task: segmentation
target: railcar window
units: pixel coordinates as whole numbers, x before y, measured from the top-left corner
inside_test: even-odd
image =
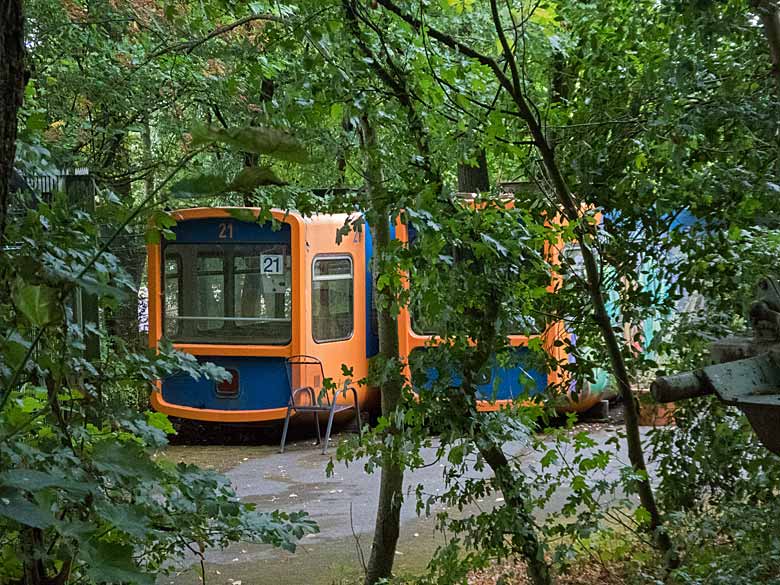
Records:
[[[520,314],[517,310],[509,306],[503,306],[503,312],[504,332],[508,335],[514,335],[529,336],[541,333],[545,327],[544,318]],[[424,309],[421,305],[421,298],[413,296],[409,306],[410,318],[412,331],[419,335],[443,335],[442,324],[436,321],[425,313]],[[422,280],[425,275],[420,273],[418,268],[416,273],[412,273],[409,278],[413,287],[416,280]],[[453,253],[448,246],[445,251],[446,255],[452,257]]]
[[[354,330],[354,307],[353,266],[351,257],[340,256],[338,257],[321,257],[315,258],[313,263],[312,292],[312,329],[313,337],[316,342],[325,342],[349,339],[352,335]]]
[[[230,343],[283,345],[291,340],[292,288],[292,265],[288,244],[166,244],[164,323],[166,336],[173,341],[195,343]]]
[[[292,304],[291,289],[291,268],[288,255],[266,253],[268,254],[235,255],[233,261],[233,297],[236,332],[238,336],[252,337],[260,331],[264,331],[276,338],[285,340],[289,338]]]

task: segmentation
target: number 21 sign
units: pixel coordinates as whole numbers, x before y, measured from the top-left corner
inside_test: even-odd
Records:
[[[264,253],[261,257],[261,274],[283,274],[283,255],[270,254],[266,255]]]

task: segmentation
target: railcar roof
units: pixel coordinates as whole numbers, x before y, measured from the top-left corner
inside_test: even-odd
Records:
[[[341,225],[349,218],[358,215],[358,213],[348,214],[344,213],[332,214],[314,214],[310,216],[304,216],[295,210],[285,210],[273,207],[271,211],[280,214],[286,214],[295,218],[304,223],[308,224],[313,223]],[[188,214],[194,212],[204,213],[213,210],[223,212],[228,212],[231,210],[248,210],[258,213],[263,209],[258,207],[236,206],[214,206],[212,207],[207,207],[185,208],[173,210],[171,214]],[[198,218],[188,218],[192,220]]]

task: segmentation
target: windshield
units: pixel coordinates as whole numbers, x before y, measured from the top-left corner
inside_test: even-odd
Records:
[[[292,284],[290,248],[287,244],[269,244],[170,244],[165,246],[163,320],[165,336],[175,342],[265,344],[283,345],[291,340]]]

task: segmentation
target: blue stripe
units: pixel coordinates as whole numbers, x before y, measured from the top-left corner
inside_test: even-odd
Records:
[[[366,357],[371,358],[377,354],[379,348],[378,333],[374,316],[373,275],[372,270],[373,242],[370,228],[367,222],[363,224],[365,248],[365,262],[366,280],[365,285],[366,313],[365,317],[366,339]]]
[[[202,409],[229,410],[260,410],[286,407],[289,400],[289,390],[284,357],[204,357],[198,361],[209,361],[221,367],[237,370],[239,374],[239,394],[233,398],[222,398],[217,396],[215,383],[201,378],[196,380],[186,374],[178,374],[165,379],[162,386],[162,394],[165,401],[172,404]]]
[[[478,386],[478,398],[488,400],[509,400],[537,395],[545,391],[548,384],[547,373],[535,367],[535,357],[531,351],[525,347],[514,348],[516,355],[513,361],[515,365],[509,368],[494,365],[491,369],[490,378],[487,382]],[[435,350],[435,347],[415,348],[410,356],[410,364],[414,369],[414,362],[422,358],[424,352]],[[439,370],[434,367],[427,367],[426,372],[427,380],[426,387],[439,378]],[[459,372],[453,372],[451,381],[453,386],[457,386],[461,379]]]
[[[273,231],[271,221],[261,225],[256,223],[242,221],[231,218],[209,218],[205,219],[183,220],[171,229],[176,235],[175,243],[211,243],[215,242],[227,244],[237,242],[278,243],[290,243],[291,228],[289,224],[281,224],[280,229]]]

